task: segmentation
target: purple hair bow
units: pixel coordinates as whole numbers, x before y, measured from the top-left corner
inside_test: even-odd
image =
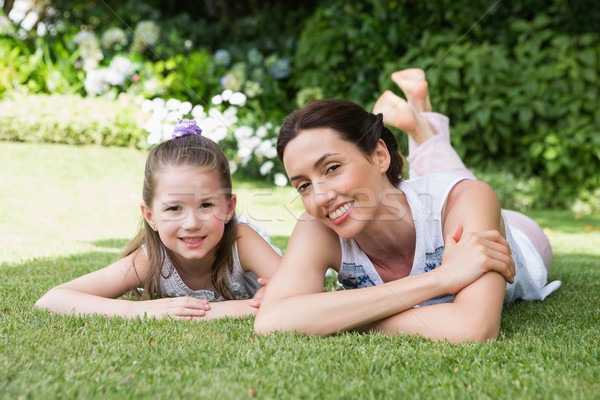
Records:
[[[195,120],[181,119],[175,127],[172,137],[173,139],[178,138],[189,135],[201,135],[202,131],[200,127],[196,124]]]

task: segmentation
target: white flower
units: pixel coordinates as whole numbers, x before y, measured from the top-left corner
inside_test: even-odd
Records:
[[[256,154],[258,157],[265,156],[266,156],[266,153],[269,152],[269,151],[272,146],[272,144],[268,140],[266,141],[262,141],[256,149]]]
[[[182,115],[185,115],[189,113],[192,109],[192,105],[190,102],[186,101],[180,104],[178,110]]]
[[[259,146],[256,149],[256,153],[258,157],[263,156],[269,159],[273,159],[273,158],[277,157],[277,151],[275,147],[271,141],[270,140],[266,140],[261,142]]]
[[[228,133],[227,128],[222,125],[218,124],[220,125],[216,125],[214,129],[204,132],[203,130],[203,135],[217,143],[218,143],[226,137]]]
[[[259,137],[263,138],[267,135],[268,131],[266,127],[264,126],[260,126],[256,131],[256,135]]]
[[[220,49],[215,52],[214,57],[216,63],[220,66],[226,66],[230,63],[231,59],[231,57],[228,51],[223,49]]]
[[[246,166],[252,155],[252,150],[247,146],[242,145],[238,148],[237,155],[241,160],[241,162],[242,166]]]
[[[269,160],[262,165],[259,170],[260,174],[264,176],[265,175],[269,173],[274,166],[274,164],[273,162]]]
[[[286,186],[288,181],[286,176],[284,174],[280,173],[276,173],[274,176],[274,181],[275,185],[282,187]]]
[[[235,161],[231,160],[232,161],[229,161],[230,170],[230,174],[234,174],[237,170],[238,169],[238,165]]]
[[[208,112],[209,117],[219,120],[222,118],[222,114],[219,110],[215,108],[211,108]]]
[[[154,132],[150,134],[149,134],[147,138],[147,142],[149,145],[153,145],[158,144],[161,140],[161,133],[159,132]]]
[[[251,127],[243,125],[235,129],[234,134],[235,138],[239,141],[242,141],[252,136],[253,132],[253,130]]]
[[[181,101],[177,99],[171,98],[167,100],[166,104],[166,108],[171,111],[177,110],[179,107],[181,103]]]
[[[151,100],[147,99],[142,103],[141,108],[144,113],[152,112],[154,108],[154,104]]]
[[[230,106],[221,115],[223,123],[227,126],[231,126],[238,122],[237,113],[237,108]]]
[[[155,108],[154,112],[153,113],[152,118],[158,120],[158,121],[162,121],[165,120],[168,114],[168,110],[165,108]]]
[[[206,117],[206,113],[204,111],[204,107],[200,105],[195,105],[197,106],[194,106],[191,112],[192,117],[197,121],[205,118]]]
[[[133,75],[134,71],[134,67],[130,59],[126,57],[118,55],[114,57],[111,61],[109,65],[109,69],[116,71],[123,75],[128,76]]]
[[[197,121],[198,125],[203,131],[202,135],[218,143],[226,137],[228,133],[227,127],[222,124],[220,120],[213,118],[210,117]]]
[[[104,80],[109,84],[113,86],[119,86],[124,84],[125,82],[126,76],[124,75],[120,72],[119,71],[108,68],[105,73]]]
[[[170,111],[167,116],[166,118],[167,122],[175,123],[179,122],[182,118],[183,117],[182,114],[177,111]]]
[[[148,46],[152,46],[157,43],[160,35],[160,28],[155,22],[148,20],[140,21],[135,28],[134,33],[134,40],[143,42]]]
[[[261,142],[260,138],[253,136],[246,139],[245,139],[243,144],[248,147],[252,150],[258,148],[261,143]],[[240,146],[240,144],[237,145]]]
[[[222,104],[223,100],[221,95],[216,95],[211,99],[211,103],[215,105],[219,105]]]
[[[163,140],[168,140],[172,138],[173,133],[174,129],[174,124],[164,123],[162,125],[162,136]]]
[[[230,97],[232,96],[233,92],[231,89],[225,89],[221,94],[223,101],[229,101]]]
[[[230,104],[236,105],[242,107],[246,104],[246,99],[247,101],[246,95],[240,92],[236,92],[231,95],[231,96],[229,100]]]
[[[152,101],[154,108],[154,110],[156,110],[165,106],[165,101],[163,98],[157,97],[152,100]]]
[[[144,128],[150,135],[157,136],[159,139],[162,135],[162,122],[153,118],[151,118],[145,123]]]
[[[109,88],[109,87],[105,80],[106,72],[106,67],[101,69],[93,69],[88,71],[84,82],[84,86],[87,93],[91,95],[99,95],[105,93]]]

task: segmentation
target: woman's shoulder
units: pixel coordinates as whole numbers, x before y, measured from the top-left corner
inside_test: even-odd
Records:
[[[441,213],[450,195],[458,185],[466,181],[475,182],[471,178],[450,173],[435,173],[401,182],[399,188],[405,193],[414,212],[422,212],[427,214],[432,212],[436,215]]]

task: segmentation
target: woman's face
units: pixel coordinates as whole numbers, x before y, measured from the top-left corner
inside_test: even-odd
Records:
[[[343,238],[353,238],[376,218],[383,192],[388,189],[393,190],[385,174],[389,163],[389,154],[381,141],[371,156],[365,156],[355,144],[341,139],[334,130],[327,128],[304,130],[287,144],[283,158],[284,166],[292,184],[300,193],[305,210],[313,217],[332,229]]]

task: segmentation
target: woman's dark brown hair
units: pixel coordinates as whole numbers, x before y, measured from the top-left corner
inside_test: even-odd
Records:
[[[358,105],[348,100],[336,99],[327,99],[312,102],[303,108],[292,113],[287,117],[280,131],[277,143],[278,158],[283,162],[284,151],[288,143],[304,130],[320,128],[329,128],[335,131],[341,139],[355,144],[360,151],[366,156],[370,156],[376,148],[379,139],[383,140],[390,154],[391,160],[386,176],[392,185],[396,186],[402,181],[403,160],[398,151],[398,143],[392,132],[383,125],[383,118],[382,114],[375,115],[366,111]]]
[[[232,186],[229,163],[225,155],[218,145],[211,140],[199,135],[187,135],[158,144],[150,151],[146,163],[143,190],[143,201],[150,207],[153,201],[156,184],[155,179],[156,173],[168,167],[178,166],[195,167],[204,170],[209,170],[218,172],[224,194],[230,198],[232,193]],[[146,279],[142,279],[143,289],[142,298],[147,299],[160,296],[159,281],[165,257],[169,257],[175,266],[177,261],[172,252],[164,246],[157,232],[152,229],[142,217],[140,229],[123,253],[123,257],[131,254],[144,245],[149,265],[149,273]],[[232,271],[233,265],[233,247],[237,234],[237,223],[234,216],[225,226],[223,237],[217,246],[215,262],[212,267],[211,276],[212,283],[218,293],[226,299],[236,299],[226,283],[226,273]]]

